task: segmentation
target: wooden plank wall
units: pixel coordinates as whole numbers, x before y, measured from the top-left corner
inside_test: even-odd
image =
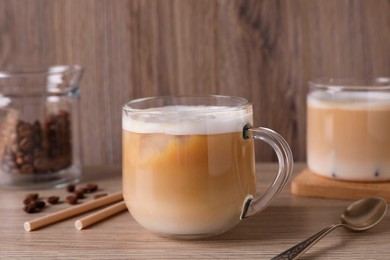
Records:
[[[0,0],[0,68],[31,65],[66,64],[79,63],[87,69],[81,87],[82,146],[85,164],[117,163],[121,162],[121,105],[130,99],[158,95],[207,94],[236,95],[253,101],[256,125],[269,127],[281,133],[291,145],[296,162],[306,160],[305,141],[305,99],[307,92],[307,81],[314,78],[328,76],[335,77],[390,76],[390,0],[270,0],[264,1],[228,0],[6,0]],[[274,161],[275,157],[269,148],[259,150],[257,159],[261,161]]]

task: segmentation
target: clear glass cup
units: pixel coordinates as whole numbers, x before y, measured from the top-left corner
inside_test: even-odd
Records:
[[[356,181],[383,181],[390,180],[390,78],[381,77],[367,80],[347,79],[323,79],[309,82],[310,89],[307,98],[307,160],[309,169],[316,174],[337,180]]]
[[[61,187],[70,182],[77,182],[81,175],[81,166],[79,124],[79,85],[83,72],[82,66],[76,65],[71,66],[59,65],[41,69],[0,71],[0,186],[14,188],[28,189]]]
[[[124,200],[131,214],[140,225],[153,232],[165,236],[180,239],[196,239],[217,235],[231,229],[243,219],[261,211],[276,197],[286,184],[293,167],[292,153],[286,141],[277,133],[269,129],[252,127],[252,105],[244,98],[223,96],[183,96],[181,97],[156,97],[133,100],[124,105],[122,126],[123,130],[123,192]],[[254,150],[254,140],[262,140],[273,147],[278,157],[279,167],[274,180],[261,196],[256,181]]]

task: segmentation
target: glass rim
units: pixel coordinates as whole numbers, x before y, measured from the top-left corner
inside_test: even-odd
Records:
[[[0,79],[3,78],[11,78],[24,77],[42,75],[52,75],[63,74],[67,72],[81,72],[85,69],[80,65],[79,64],[67,65],[63,65],[59,64],[58,65],[31,67],[26,67],[16,68],[4,69],[0,68]]]
[[[123,111],[128,112],[136,113],[155,114],[178,114],[201,113],[205,114],[210,113],[216,113],[221,112],[242,110],[252,105],[247,99],[240,97],[236,96],[216,95],[173,95],[171,96],[168,95],[164,96],[154,96],[134,99],[127,102],[122,107]],[[215,104],[206,104],[206,101],[202,104],[194,105],[192,106],[209,106],[222,107],[209,110],[171,110],[163,110],[165,111],[157,110],[150,110],[150,108],[163,107],[171,105],[172,106],[179,105],[181,104],[170,104],[164,105],[145,108],[135,108],[131,105],[144,103],[148,101],[159,100],[174,100],[182,100],[186,99],[189,100],[193,99],[226,100],[232,100],[237,101],[241,104],[230,104],[222,105],[215,102]]]
[[[341,91],[390,91],[390,77],[376,77],[372,78],[356,78],[358,79],[350,78],[322,78],[311,80],[308,83],[311,88],[326,90]]]

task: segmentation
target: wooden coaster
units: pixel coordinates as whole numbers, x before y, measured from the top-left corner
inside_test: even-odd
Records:
[[[302,196],[337,199],[352,199],[350,200],[360,199],[365,197],[376,196],[382,197],[390,203],[390,182],[359,182],[339,181],[316,175],[308,169],[306,168],[295,177],[291,184],[291,193],[298,196]]]

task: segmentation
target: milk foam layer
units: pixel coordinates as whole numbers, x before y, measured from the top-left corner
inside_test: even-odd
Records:
[[[234,132],[240,132],[246,124],[253,124],[252,108],[244,109],[238,109],[233,107],[211,106],[167,106],[163,107],[146,109],[139,112],[130,112],[124,111],[122,115],[122,128],[125,130],[138,133],[160,133],[178,135],[205,134],[216,134]]]
[[[338,108],[350,110],[373,109],[389,109],[390,105],[390,93],[380,92],[364,92],[360,91],[354,92],[333,92],[314,91],[308,95],[307,105],[322,108]]]

